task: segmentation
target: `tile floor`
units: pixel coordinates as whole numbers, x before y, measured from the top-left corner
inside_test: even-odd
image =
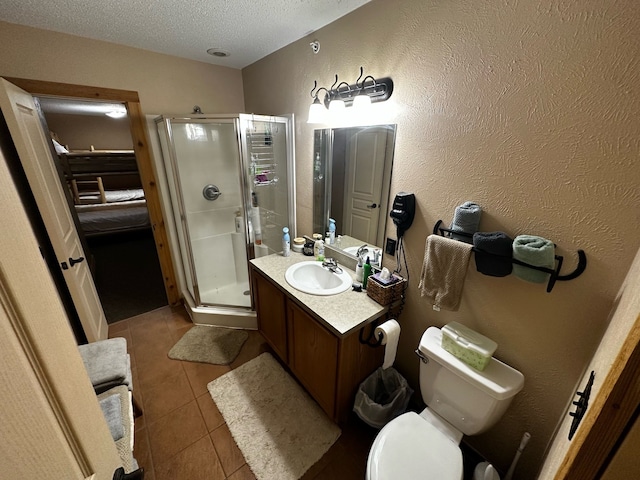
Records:
[[[206,388],[209,382],[270,349],[262,336],[257,332],[251,332],[237,359],[229,367],[172,360],[166,355],[171,348],[192,325],[184,308],[164,307],[109,325],[109,337],[123,337],[127,339],[132,365],[134,395],[143,408],[144,414],[136,419],[134,456],[145,471],[145,480],[223,480],[242,480],[255,478]],[[342,429],[342,435],[327,453],[304,475],[303,479],[364,479],[368,450],[377,432],[354,417]]]

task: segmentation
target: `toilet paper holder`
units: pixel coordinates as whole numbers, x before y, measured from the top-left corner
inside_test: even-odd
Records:
[[[360,343],[368,346],[374,348],[380,346],[382,343],[383,338],[382,334],[379,334],[376,340],[375,330],[379,324],[379,320],[375,320],[369,324],[362,327],[359,332],[359,339]],[[364,337],[364,332],[365,328],[370,325],[371,329],[366,339]]]

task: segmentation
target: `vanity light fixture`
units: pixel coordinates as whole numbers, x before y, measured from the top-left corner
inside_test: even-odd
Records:
[[[389,77],[377,79],[369,75],[360,82],[363,76],[363,67],[360,67],[360,75],[354,84],[350,85],[345,82],[338,83],[338,74],[329,90],[323,87],[316,88],[318,83],[314,80],[314,86],[310,93],[315,102],[310,106],[308,123],[325,123],[327,118],[327,108],[333,118],[345,111],[345,107],[355,107],[353,114],[360,115],[368,110],[370,104],[385,101],[391,96],[393,89],[393,80]],[[324,99],[321,103],[318,95],[321,90],[325,91]],[[325,108],[322,110],[323,103]]]

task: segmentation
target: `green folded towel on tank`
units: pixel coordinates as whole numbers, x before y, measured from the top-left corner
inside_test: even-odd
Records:
[[[529,235],[518,235],[513,242],[513,258],[522,262],[535,266],[548,268],[553,270],[555,266],[555,247],[553,242],[542,237]],[[534,283],[546,283],[549,277],[548,273],[529,268],[525,266],[513,264],[513,274],[526,281]]]

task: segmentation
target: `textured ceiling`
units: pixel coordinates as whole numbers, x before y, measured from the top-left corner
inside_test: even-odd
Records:
[[[370,0],[190,0],[184,3],[166,0],[2,0],[0,7],[0,19],[9,22],[91,38],[234,68],[243,68],[358,8]],[[230,52],[230,57],[218,58],[205,53],[211,47]]]

